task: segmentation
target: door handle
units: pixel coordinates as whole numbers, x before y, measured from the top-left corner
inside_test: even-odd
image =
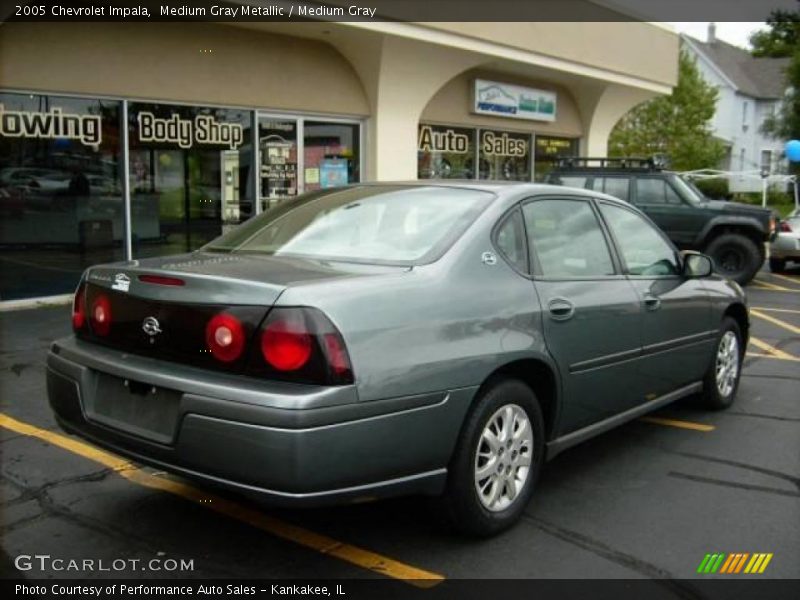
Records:
[[[554,298],[548,302],[548,308],[551,318],[558,321],[562,321],[570,319],[574,315],[575,307],[573,303],[566,299],[562,298]]]
[[[659,309],[661,305],[661,299],[656,296],[648,295],[644,297],[644,305],[647,310],[654,311]]]

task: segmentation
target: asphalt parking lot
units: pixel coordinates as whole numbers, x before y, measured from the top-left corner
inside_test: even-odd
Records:
[[[523,521],[506,534],[484,541],[465,540],[444,530],[427,500],[414,498],[328,509],[295,511],[263,509],[239,497],[223,495],[93,449],[58,430],[47,405],[44,374],[46,350],[52,340],[69,333],[69,308],[64,306],[0,313],[0,486],[3,577],[40,578],[83,577],[87,574],[34,564],[28,572],[16,572],[11,564],[19,555],[50,555],[54,558],[129,561],[123,569],[93,573],[98,577],[369,578],[417,579],[417,586],[432,586],[444,580],[467,578],[554,578],[685,579],[709,577],[798,578],[800,570],[800,268],[779,277],[763,271],[747,289],[752,311],[752,334],[737,400],[731,410],[710,414],[683,402],[567,451],[548,464]],[[708,553],[772,553],[763,574],[698,575],[698,567]],[[193,561],[191,571],[171,570],[182,561]],[[141,566],[156,558],[161,571]]]

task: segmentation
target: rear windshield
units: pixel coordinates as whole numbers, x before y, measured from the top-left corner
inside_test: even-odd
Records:
[[[477,190],[428,186],[356,186],[309,193],[275,207],[211,242],[202,250],[250,253],[281,256],[294,256],[369,263],[418,264],[438,258],[466,229],[495,196],[491,193]]]

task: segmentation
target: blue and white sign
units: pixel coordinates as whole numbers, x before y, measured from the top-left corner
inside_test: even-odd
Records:
[[[554,92],[483,80],[476,78],[474,92],[474,104],[473,111],[479,114],[542,121],[555,121],[557,97]]]

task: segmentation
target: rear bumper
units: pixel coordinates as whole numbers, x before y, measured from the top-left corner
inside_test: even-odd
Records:
[[[772,258],[791,259],[800,259],[800,238],[788,235],[780,235],[777,239],[770,244],[770,255]]]
[[[358,402],[354,387],[328,388],[259,382],[248,378],[228,376],[130,355],[68,338],[54,343],[48,356],[47,383],[49,401],[63,429],[136,461],[281,505],[302,506],[358,501],[401,494],[441,494],[446,478],[446,468],[475,387],[374,402]],[[123,412],[109,417],[109,389],[127,390],[121,383],[128,380],[140,386],[152,386],[160,391],[151,401],[168,398],[176,408],[156,426],[131,425]],[[115,391],[120,402],[137,410],[138,397],[122,397],[129,391]]]

